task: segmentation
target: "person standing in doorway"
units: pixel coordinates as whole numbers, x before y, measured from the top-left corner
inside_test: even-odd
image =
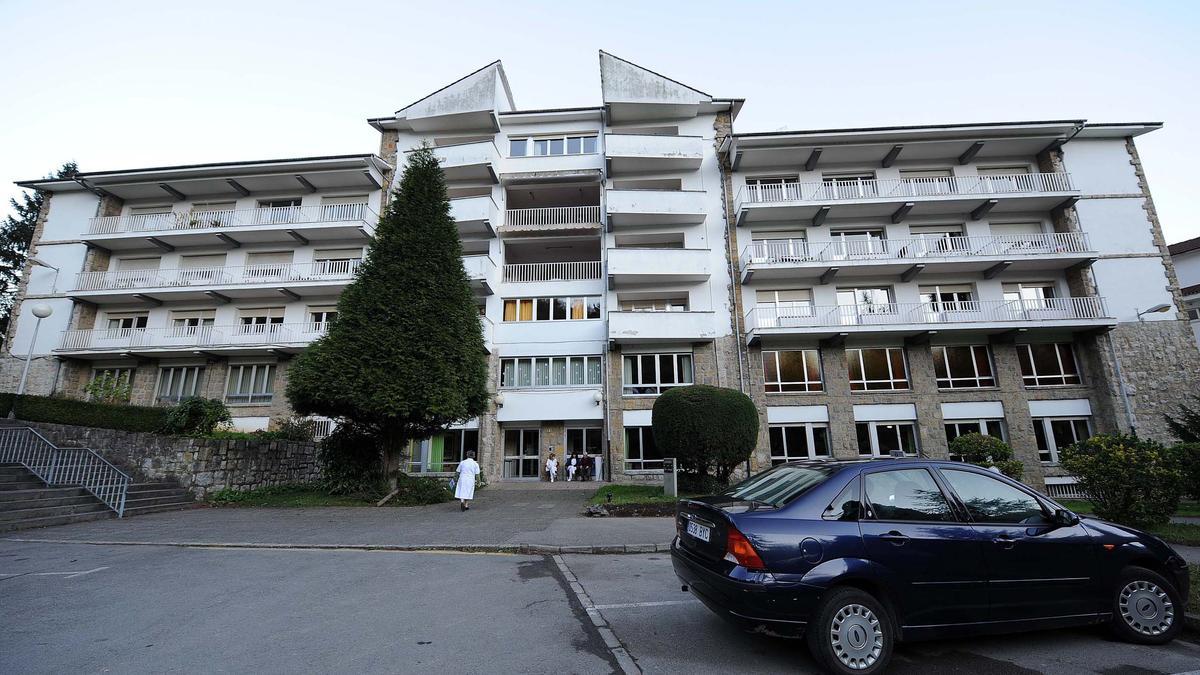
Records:
[[[457,470],[458,476],[454,497],[460,500],[460,511],[469,510],[469,502],[473,499],[476,481],[476,477],[480,472],[480,468],[475,459],[475,452],[469,451],[466,457],[459,465]]]
[[[545,465],[546,472],[549,482],[554,483],[557,475],[558,465],[557,460],[554,453],[550,453]]]

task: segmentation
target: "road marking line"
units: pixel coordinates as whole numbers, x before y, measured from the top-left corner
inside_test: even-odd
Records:
[[[604,617],[588,595],[586,591],[566,564],[561,555],[553,555],[552,558],[563,576],[573,580],[568,582],[569,587],[586,612],[603,641],[625,675],[642,675],[642,671],[627,650],[623,646]]]
[[[592,608],[598,610],[619,609],[649,607],[656,607],[695,604],[700,601],[694,600],[683,600],[661,601],[642,602],[596,605]]]
[[[107,569],[109,568],[106,566],[100,567],[90,570],[79,572],[65,576],[66,579],[71,579],[83,576]]]
[[[68,571],[64,572],[41,572],[19,573],[0,573],[0,578],[8,578],[22,576],[61,576],[68,579],[76,578],[107,569],[110,567],[105,566],[85,571],[72,572]]]

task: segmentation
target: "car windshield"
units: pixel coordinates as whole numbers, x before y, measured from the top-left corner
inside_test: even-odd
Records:
[[[836,472],[836,466],[815,466],[781,465],[731,487],[720,494],[736,499],[761,503],[776,507],[783,506],[805,492],[821,484]]]

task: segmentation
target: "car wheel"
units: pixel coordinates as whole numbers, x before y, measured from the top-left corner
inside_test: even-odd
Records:
[[[1111,630],[1117,638],[1131,643],[1158,645],[1171,642],[1183,627],[1184,602],[1172,584],[1159,574],[1144,568],[1131,566],[1122,570],[1113,592]]]
[[[840,588],[831,592],[821,604],[806,632],[809,647],[815,659],[831,673],[862,674],[881,672],[886,666],[891,657],[895,635],[889,614],[882,604],[872,595],[855,588]]]

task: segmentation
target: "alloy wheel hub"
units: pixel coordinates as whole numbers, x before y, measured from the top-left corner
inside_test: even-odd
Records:
[[[871,610],[860,604],[851,604],[843,607],[834,615],[830,628],[830,638],[834,653],[841,663],[852,669],[857,670],[868,668],[877,661],[882,652],[884,638],[879,619]]]
[[[1139,633],[1149,636],[1160,635],[1171,627],[1175,618],[1174,606],[1168,594],[1154,583],[1148,581],[1141,580],[1130,582],[1121,590],[1118,603],[1120,612],[1125,623]]]

